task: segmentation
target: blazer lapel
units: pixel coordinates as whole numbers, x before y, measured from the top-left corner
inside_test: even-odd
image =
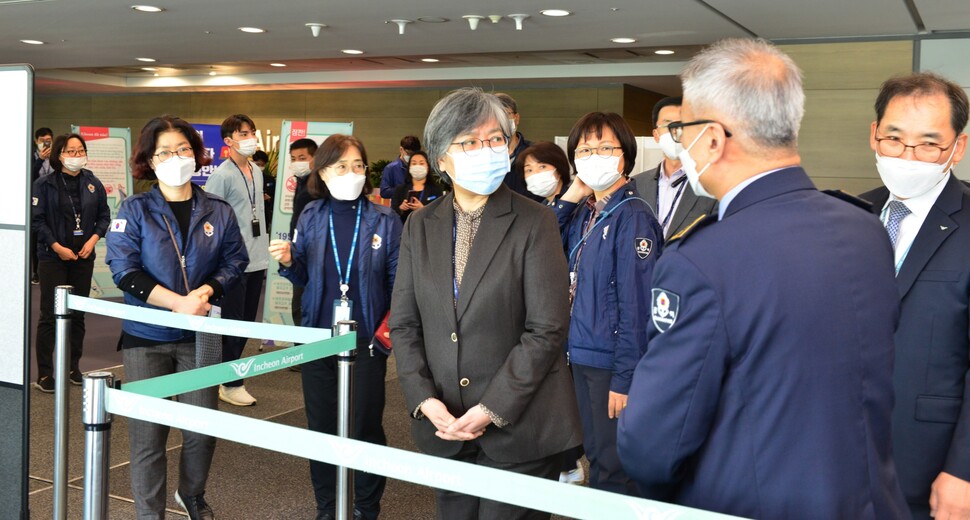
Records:
[[[511,191],[503,184],[489,199],[471,249],[463,275],[462,285],[460,289],[456,316],[459,321],[467,308],[475,290],[481,281],[496,252],[504,238],[515,217],[511,210]]]
[[[454,214],[453,203],[453,193],[449,193],[435,208],[433,213],[424,221],[426,226],[424,236],[430,269],[424,270],[427,277],[431,277],[445,316],[455,325],[456,321],[455,317],[452,254]],[[423,276],[417,280],[427,280]],[[419,270],[424,267],[418,266]]]
[[[952,174],[946,186],[929,212],[903,261],[902,265],[897,276],[897,283],[900,299],[904,298],[930,259],[946,238],[960,226],[949,216],[960,210],[962,206],[962,189],[960,181]]]
[[[698,198],[689,185],[684,187],[681,199],[673,216],[672,216],[667,229],[665,240],[673,233],[680,229],[686,220],[688,215],[692,212]]]

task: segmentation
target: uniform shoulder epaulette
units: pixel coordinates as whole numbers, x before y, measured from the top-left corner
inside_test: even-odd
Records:
[[[679,240],[684,240],[689,235],[697,229],[704,227],[712,223],[717,221],[717,217],[713,215],[701,215],[694,220],[694,221],[684,228],[676,233],[667,240],[665,242],[665,246]]]
[[[847,193],[841,190],[824,190],[821,192],[854,205],[868,212],[872,212],[872,203],[860,198]]]

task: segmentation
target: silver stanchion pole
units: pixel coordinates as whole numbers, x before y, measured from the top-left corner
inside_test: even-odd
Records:
[[[84,376],[83,383],[82,421],[85,429],[84,478],[84,520],[108,520],[108,488],[110,439],[112,416],[106,410],[105,405],[106,389],[113,386],[114,376],[109,372],[94,372]]]
[[[354,401],[354,375],[353,370],[357,353],[355,344],[351,349],[338,353],[338,418],[337,429],[339,437],[352,438],[352,432]],[[354,477],[352,468],[337,465],[336,514],[337,520],[353,520],[354,486]],[[357,326],[356,321],[339,321],[333,329],[333,336],[345,335],[355,331]]]
[[[54,305],[55,325],[55,359],[54,368],[55,390],[54,445],[54,493],[53,516],[54,520],[67,520],[67,475],[69,423],[68,419],[69,407],[69,362],[71,317],[67,302],[68,296],[73,290],[73,286],[56,286],[55,291]]]

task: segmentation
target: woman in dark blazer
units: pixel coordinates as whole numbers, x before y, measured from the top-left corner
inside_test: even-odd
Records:
[[[579,414],[563,352],[568,325],[568,273],[553,212],[511,191],[501,183],[509,169],[508,140],[511,128],[500,101],[493,95],[472,88],[454,91],[434,106],[424,130],[431,164],[455,190],[412,215],[404,226],[391,311],[390,327],[399,377],[412,422],[412,433],[418,448],[429,454],[549,479],[558,479],[563,452],[581,443]],[[549,518],[548,514],[438,489],[436,496],[438,518],[453,519],[501,518],[516,519]]]
[[[390,207],[399,213],[403,223],[412,212],[422,208],[427,204],[442,196],[443,192],[434,180],[428,178],[430,170],[426,153],[422,151],[413,152],[409,160],[408,170],[405,174],[405,182],[395,189]]]

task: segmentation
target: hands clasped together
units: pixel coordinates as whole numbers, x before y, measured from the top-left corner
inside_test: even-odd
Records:
[[[456,441],[468,441],[473,440],[483,435],[487,426],[493,422],[482,409],[481,405],[477,405],[468,410],[462,417],[456,418],[450,413],[444,403],[437,399],[433,398],[425,402],[420,409],[424,416],[431,421],[438,430],[435,435],[443,440]]]

